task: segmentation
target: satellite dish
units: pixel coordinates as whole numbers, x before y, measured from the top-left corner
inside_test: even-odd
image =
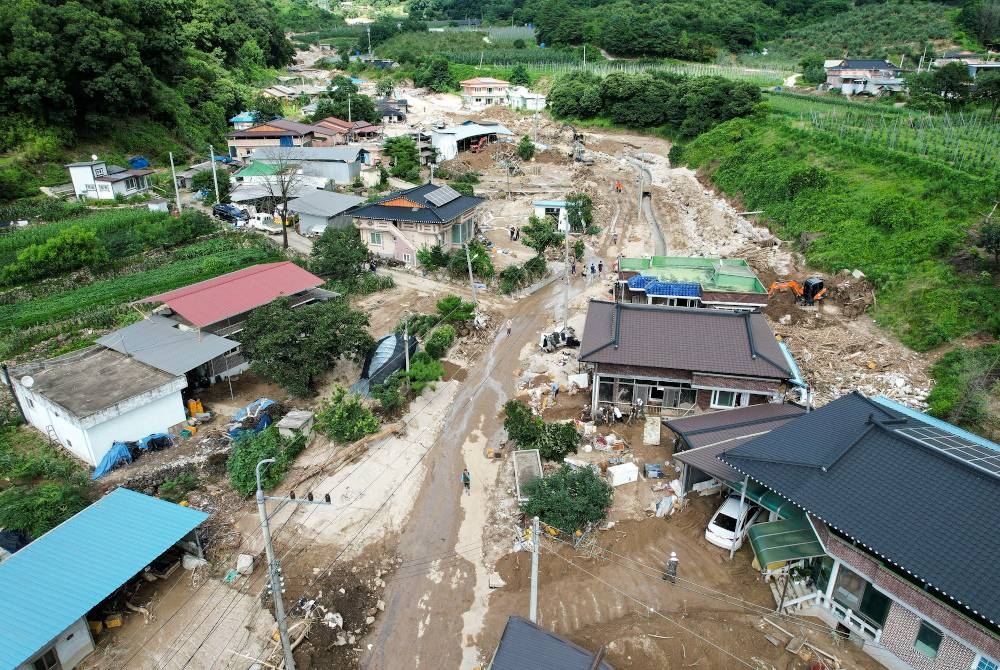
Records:
[[[29,389],[34,385],[34,379],[29,375],[25,375],[20,379],[22,386]]]
[[[96,161],[98,160],[98,156],[96,154],[92,154],[91,157],[92,161]]]

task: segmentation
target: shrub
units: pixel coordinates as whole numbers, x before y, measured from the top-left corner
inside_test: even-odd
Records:
[[[452,181],[448,185],[461,194],[467,196],[474,196],[474,189],[472,184],[466,182]]]
[[[174,478],[165,480],[158,488],[157,493],[158,497],[173,502],[180,502],[186,498],[186,494],[197,488],[199,480],[197,474],[193,472],[183,472]]]
[[[564,465],[559,471],[549,476],[533,480],[523,489],[529,499],[521,506],[526,517],[538,516],[545,523],[567,533],[583,528],[589,523],[595,523],[605,518],[607,510],[610,506],[613,493],[612,487],[589,467],[577,469]]]
[[[513,265],[508,267],[501,271],[498,275],[499,284],[498,285],[500,292],[504,294],[509,294],[513,293],[526,285],[526,274],[522,266]]]
[[[410,369],[408,375],[410,382],[411,391],[418,395],[427,387],[434,388],[433,382],[440,380],[444,374],[444,368],[440,361],[432,359],[430,355],[422,351],[416,354],[411,358]]]
[[[425,269],[432,272],[438,269],[446,267],[449,265],[450,258],[448,253],[444,252],[440,244],[429,247],[423,247],[417,251],[417,260]]]
[[[405,373],[398,371],[394,373],[382,384],[373,385],[370,389],[370,396],[377,401],[383,413],[387,415],[393,415],[402,408],[406,401],[406,398],[402,392],[401,388],[405,378]]]
[[[293,460],[305,447],[305,437],[300,435],[290,440],[282,437],[275,426],[271,426],[258,433],[244,432],[236,439],[227,463],[227,470],[232,488],[242,495],[250,495],[256,491],[256,467],[259,461],[269,458],[274,458],[275,462],[262,469],[261,483],[263,490],[270,490],[278,484]]]
[[[534,444],[539,441],[544,430],[544,421],[538,417],[534,415],[530,407],[520,400],[511,400],[504,404],[505,419],[504,427],[510,438],[520,446]]]
[[[436,302],[436,308],[443,323],[457,323],[470,321],[474,318],[475,310],[475,305],[472,303],[464,302],[458,295],[450,294]]]
[[[71,482],[47,481],[36,486],[23,485],[10,487],[0,492],[0,527],[21,531],[36,538],[58,525],[86,507],[90,502],[90,493],[85,481],[78,478]]]
[[[536,149],[534,144],[530,138],[526,135],[520,139],[517,148],[517,155],[524,161],[529,161],[534,157]]]
[[[575,259],[579,261],[583,260],[585,252],[585,243],[581,240],[576,240],[573,245],[573,254]]]
[[[33,244],[19,253],[16,262],[3,268],[3,283],[23,282],[59,274],[87,266],[92,267],[108,261],[107,251],[98,239],[94,231],[74,225],[64,230],[41,244]]]
[[[368,407],[364,405],[360,396],[350,393],[341,386],[336,386],[331,397],[321,402],[315,421],[316,430],[339,443],[348,443],[356,441],[364,436],[378,431],[380,423]]]
[[[453,343],[455,338],[455,331],[453,327],[447,324],[439,327],[434,330],[427,339],[424,346],[425,351],[434,359],[440,359],[445,355]]]

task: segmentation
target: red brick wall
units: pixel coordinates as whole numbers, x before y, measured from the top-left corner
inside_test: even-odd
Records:
[[[711,396],[712,392],[708,390],[696,390],[696,403],[699,408],[703,410],[710,410]]]
[[[1000,658],[1000,640],[971,623],[962,615],[894,575],[869,556],[844,543],[825,529],[821,524],[817,524],[822,528],[821,536],[829,554],[846,562],[853,569],[895,599],[905,603],[915,611],[923,613],[931,623],[942,626],[991,658]],[[910,620],[898,615],[894,618],[893,612],[900,610],[916,619],[910,612],[894,602],[882,636],[882,643],[898,656],[920,670],[952,669],[971,666],[973,656],[971,651],[965,666],[955,664],[954,655],[947,663],[942,658],[947,645],[962,646],[946,635],[938,659],[929,659],[913,649],[917,627],[908,628]],[[911,652],[922,659],[924,666],[912,662],[907,655]],[[902,630],[896,630],[897,625],[901,626]]]
[[[945,634],[938,651],[938,657],[931,659],[915,648],[915,641],[921,622],[921,618],[900,605],[892,603],[881,638],[881,643],[898,657],[917,670],[951,670],[970,668],[976,654],[953,638]]]

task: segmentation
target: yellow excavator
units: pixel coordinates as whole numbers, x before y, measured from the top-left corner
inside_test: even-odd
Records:
[[[784,290],[790,290],[794,293],[799,304],[804,305],[811,306],[824,299],[828,291],[824,284],[823,278],[818,277],[811,277],[800,283],[794,280],[788,280],[780,282],[773,282],[770,287],[768,293],[769,296],[773,295],[775,291]]]

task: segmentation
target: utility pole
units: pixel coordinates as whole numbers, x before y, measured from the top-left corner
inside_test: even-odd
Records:
[[[255,469],[257,487],[256,498],[268,565],[268,572],[270,580],[270,588],[275,606],[275,617],[283,650],[286,670],[296,670],[294,659],[288,633],[286,616],[282,597],[283,589],[283,579],[279,565],[274,553],[269,527],[268,517],[266,509],[266,500],[276,500],[298,504],[312,504],[331,505],[329,494],[324,497],[324,501],[314,501],[311,493],[307,494],[307,500],[296,500],[294,492],[287,498],[264,496],[261,480],[261,467],[275,462],[275,458],[268,458],[258,462]]]
[[[465,251],[472,294],[472,299],[473,305],[478,305],[477,294],[471,261],[469,246],[469,242],[467,240],[465,245]]]
[[[570,267],[570,245],[569,241],[570,233],[570,227],[567,220],[564,233],[565,243],[564,275],[563,296],[563,317],[564,323],[568,323],[568,300],[570,277],[569,269]]]
[[[179,216],[181,212],[181,201],[179,195],[179,189],[177,181],[174,163],[172,152],[169,153],[171,172],[174,185],[176,206],[177,210]]]
[[[533,623],[537,623],[538,580],[538,566],[540,538],[539,534],[540,528],[539,517],[535,516],[532,521],[532,555],[529,619]]]
[[[537,143],[537,136],[538,124],[539,112],[536,110],[533,116],[532,135],[532,139],[533,143]]]
[[[737,521],[735,531],[735,535],[730,550],[730,561],[734,556],[737,543],[742,532],[743,510],[742,512],[745,502],[745,497],[748,484],[748,477],[745,477],[743,481],[740,493],[740,503],[737,512]]]
[[[218,182],[215,157],[213,145],[209,144],[210,154],[210,159],[212,167],[212,172],[215,191],[215,204],[219,204],[220,200]]]
[[[373,55],[371,37],[370,29],[370,25],[366,26],[368,41],[368,50],[370,58]]]
[[[408,373],[410,369],[409,340],[408,329],[408,325],[410,314],[408,313],[404,322],[404,346],[405,368],[405,372]],[[410,380],[407,373],[406,380],[407,395],[409,393],[410,387]]]

